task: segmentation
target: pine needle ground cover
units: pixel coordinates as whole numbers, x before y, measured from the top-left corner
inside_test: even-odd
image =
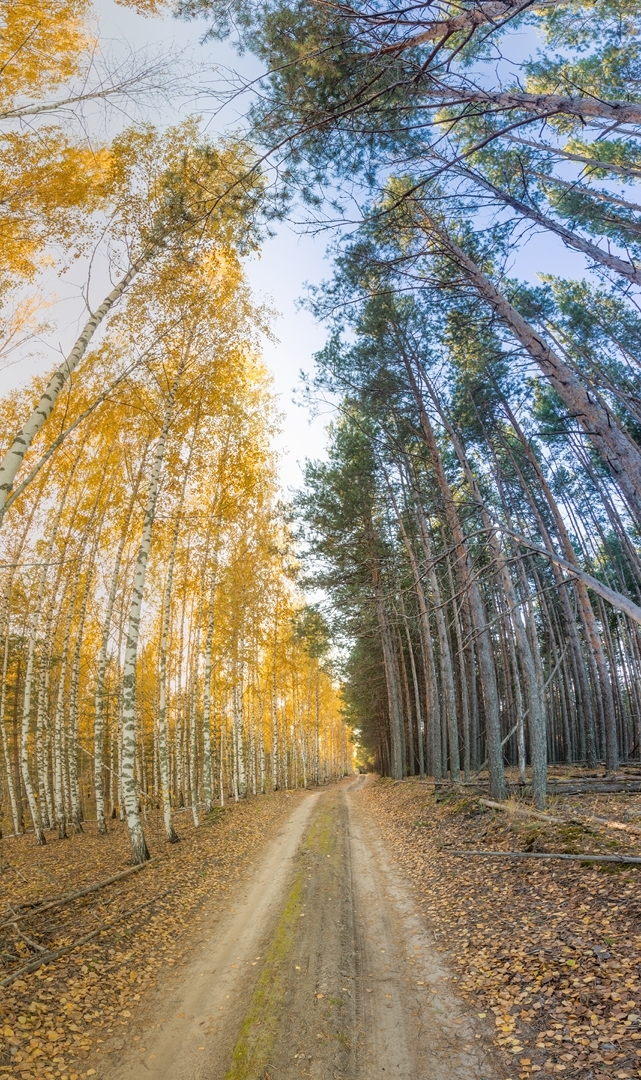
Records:
[[[108,878],[131,866],[131,850],[125,824],[111,821],[109,837],[96,836],[94,822],[86,823],[85,833],[60,842],[52,837],[44,848],[34,848],[33,834],[3,841],[3,872],[0,876],[2,978],[18,966],[18,955],[27,962],[39,956],[33,942],[49,950],[68,945],[107,923],[111,926],[89,942],[0,990],[0,1075],[30,1080],[35,1077],[76,1078],[98,1076],[106,1056],[127,1046],[131,1053],[140,1048],[132,1031],[147,994],[160,981],[167,983],[189,953],[203,917],[210,918],[233,905],[238,886],[265,844],[291,812],[297,795],[279,792],[219,808],[196,830],[187,811],[175,816],[181,843],[169,846],[162,838],[162,820],[154,828],[151,814],[147,824],[154,860],[138,872],[64,906],[11,923],[30,908]]]
[[[399,863],[413,880],[437,948],[449,960],[459,994],[495,1026],[495,1042],[504,1059],[508,1076],[522,1080],[535,1075],[563,1074],[575,1080],[621,1080],[641,1076],[641,912],[639,868],[537,860],[462,858],[448,854],[448,850],[527,850],[576,853],[639,853],[639,838],[613,836],[579,825],[552,826],[487,810],[475,797],[458,792],[436,799],[431,786],[410,780],[400,783],[380,781],[364,795]],[[589,809],[585,800],[555,799],[553,812],[568,815],[588,812],[612,819],[628,820],[641,810],[640,795],[591,796]]]

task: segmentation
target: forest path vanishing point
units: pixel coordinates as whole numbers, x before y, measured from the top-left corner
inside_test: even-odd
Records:
[[[448,987],[450,975],[435,951],[434,936],[419,914],[408,883],[391,864],[376,829],[358,795],[370,778],[350,779],[301,800],[262,858],[236,905],[216,927],[200,954],[188,962],[181,985],[164,996],[160,985],[139,1042],[128,1042],[127,1054],[100,1074],[107,1080],[273,1080],[309,1077],[313,1080],[339,1080],[395,1077],[401,1080],[497,1080],[498,1074],[483,1046],[486,1029]]]

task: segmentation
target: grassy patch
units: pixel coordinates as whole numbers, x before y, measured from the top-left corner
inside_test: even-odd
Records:
[[[233,1053],[231,1069],[227,1072],[225,1080],[260,1080],[268,1063],[279,1030],[281,1013],[288,982],[288,968],[286,963],[292,948],[300,914],[304,870],[300,869],[297,875],[286,903]]]
[[[313,824],[306,838],[306,847],[310,850],[316,850],[322,854],[328,855],[332,853],[334,847],[335,835],[335,815],[330,808],[322,811],[318,811]]]
[[[290,980],[290,957],[300,923],[304,879],[307,872],[306,865],[300,865],[285,905],[234,1050],[231,1066],[224,1080],[261,1080],[270,1061],[279,1033],[283,1009]],[[336,814],[330,809],[319,809],[316,814],[304,842],[304,849],[326,858],[336,854]],[[332,1004],[343,1005],[338,999],[329,999]]]

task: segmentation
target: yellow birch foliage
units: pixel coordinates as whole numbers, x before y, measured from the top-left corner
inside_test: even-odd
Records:
[[[34,133],[13,131],[0,133],[0,291],[21,280],[31,280],[46,261],[52,262],[52,256],[43,254],[49,244],[69,244],[86,232],[88,217],[103,201],[109,154],[104,148],[94,149],[71,144],[59,128],[49,126]]]
[[[91,7],[89,0],[4,0],[0,6],[0,64],[3,76],[0,82],[0,116],[8,113],[18,104],[26,100],[35,100],[54,90],[79,71],[82,56],[91,43],[87,22]]]
[[[118,567],[116,598],[109,620],[108,660],[103,691],[102,741],[106,808],[121,808],[119,707],[133,573],[145,515],[148,481],[169,391],[179,377],[165,451],[148,564],[137,661],[136,785],[148,813],[159,807],[159,677],[165,615],[168,610],[166,703],[171,799],[174,806],[207,807],[210,796],[237,797],[273,787],[296,787],[339,775],[352,764],[337,689],[294,632],[300,599],[295,588],[295,558],[278,502],[277,461],[271,444],[279,421],[258,346],[267,314],[253,302],[242,271],[241,255],[247,243],[235,209],[194,259],[180,246],[139,277],[110,325],[104,343],[91,353],[26,459],[25,470],[32,468],[68,427],[84,416],[8,512],[2,540],[5,566],[26,528],[26,543],[11,585],[9,691],[25,655],[24,627],[30,625],[40,587],[30,565],[48,566],[37,630],[37,672],[29,734],[29,761],[44,823],[59,822],[73,805],[75,783],[85,818],[95,815],[93,766],[96,732],[96,677],[110,583]],[[35,386],[0,403],[0,428],[10,430]],[[55,747],[68,758],[62,793],[56,792]],[[173,582],[166,608],[169,567],[175,542]],[[115,386],[92,412],[84,414],[111,383]],[[177,144],[177,163],[185,161]]]
[[[0,298],[12,284],[32,278],[41,264],[41,255],[47,245],[59,243],[67,245],[86,227],[87,217],[100,204],[108,156],[99,144],[90,146],[65,129],[61,123],[45,122],[51,103],[64,95],[64,84],[82,70],[95,43],[87,25],[91,8],[87,0],[2,0],[0,7],[0,125]],[[20,122],[20,112],[25,106],[41,111]]]

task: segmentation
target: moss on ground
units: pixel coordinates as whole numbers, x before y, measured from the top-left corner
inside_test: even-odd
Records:
[[[304,864],[299,867],[288,896],[248,1010],[241,1028],[232,1058],[232,1064],[224,1080],[261,1080],[265,1075],[279,1034],[286,996],[290,982],[290,957],[300,925],[304,879],[307,871]],[[336,814],[333,808],[317,809],[302,849],[328,859],[337,856],[336,831]]]

